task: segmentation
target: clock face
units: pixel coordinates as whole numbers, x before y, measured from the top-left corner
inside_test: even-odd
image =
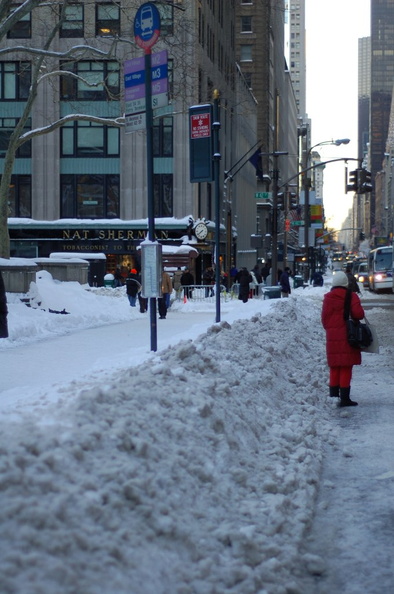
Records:
[[[204,223],[198,223],[195,228],[195,234],[198,239],[205,239],[206,237],[208,232],[207,227]]]

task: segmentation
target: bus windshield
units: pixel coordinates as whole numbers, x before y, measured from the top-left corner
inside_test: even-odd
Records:
[[[391,270],[392,264],[392,252],[390,251],[380,251],[376,254],[375,265],[375,269],[376,271],[380,271]]]

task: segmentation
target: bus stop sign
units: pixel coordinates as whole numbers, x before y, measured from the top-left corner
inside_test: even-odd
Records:
[[[152,3],[148,2],[141,5],[136,14],[134,21],[134,33],[136,44],[144,50],[150,49],[157,41],[160,35],[160,29],[161,25],[159,12],[156,6]]]

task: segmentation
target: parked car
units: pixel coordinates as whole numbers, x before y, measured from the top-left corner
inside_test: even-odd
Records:
[[[363,261],[362,261],[357,264],[357,268],[355,272],[354,271],[354,275],[359,283],[364,287],[369,287],[368,268],[368,263]]]

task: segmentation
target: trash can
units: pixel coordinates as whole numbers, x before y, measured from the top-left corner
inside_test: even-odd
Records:
[[[304,281],[303,282],[303,277],[298,275],[295,275],[294,278],[294,289],[301,287],[303,287]]]
[[[104,276],[104,286],[107,287],[114,288],[115,286],[115,284],[114,275],[110,273]]]
[[[264,287],[263,291],[264,295],[264,299],[269,299],[280,298],[281,296],[281,287],[279,286],[267,286],[269,287]]]

